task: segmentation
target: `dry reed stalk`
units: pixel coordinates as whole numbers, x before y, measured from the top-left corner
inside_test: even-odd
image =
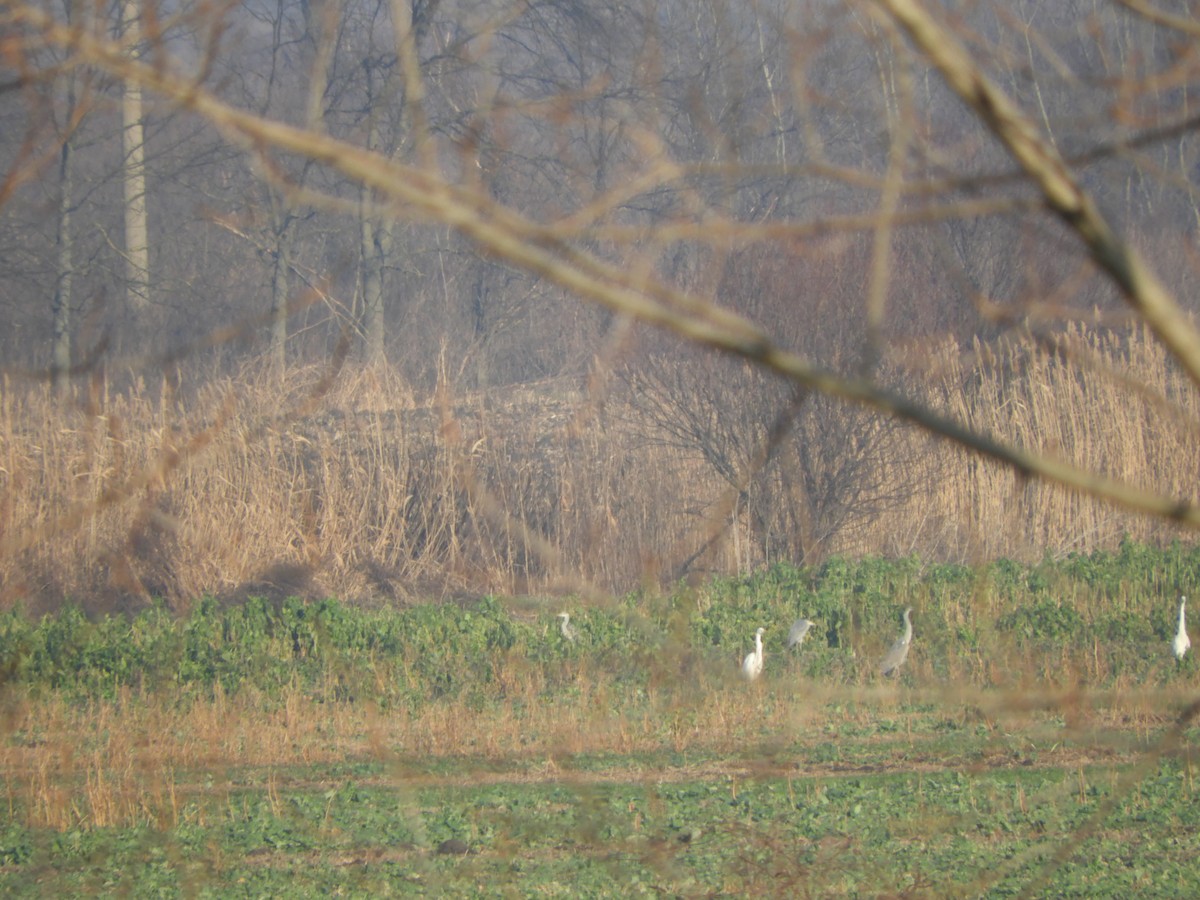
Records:
[[[46,532],[18,553],[0,553],[2,600],[52,605],[71,595],[100,606],[163,596],[182,609],[203,593],[247,591],[282,564],[309,573],[308,591],[369,601],[407,599],[417,583],[521,593],[595,583],[612,590],[676,577],[678,564],[728,524],[694,566],[723,572],[771,563],[740,506],[728,523],[707,521],[728,488],[702,461],[673,447],[638,444],[608,396],[605,411],[582,417],[571,412],[588,401],[558,389],[551,405],[507,406],[475,396],[459,401],[446,383],[437,406],[416,412],[410,391],[387,369],[353,371],[323,388],[324,371],[312,369],[262,388],[252,378],[217,380],[192,390],[156,391],[137,384],[119,394],[98,380],[79,405],[65,404],[42,386],[4,384],[0,400],[0,530],[8,542]],[[1052,338],[991,349],[977,343],[965,360],[950,349],[933,348],[925,383],[916,385],[931,405],[975,427],[1140,484],[1191,498],[1200,461],[1200,401],[1157,343],[1143,331],[1104,333],[1075,326]],[[917,461],[929,462],[932,482],[912,499],[832,538],[823,551],[853,554],[884,551],[966,562],[1001,556],[1026,559],[1111,545],[1122,536],[1161,542],[1187,534],[1039,483],[1020,481],[1008,470],[921,435],[897,431],[893,481]]]
[[[1159,344],[1142,329],[1124,333],[1093,331],[1071,325],[1048,347],[1038,340],[1015,342],[997,352],[975,343],[970,368],[963,367],[950,349],[932,354],[929,371],[958,389],[945,390],[936,406],[973,427],[1120,478],[1187,498],[1196,496],[1194,474],[1200,461],[1200,442],[1195,441],[1200,401]],[[875,535],[909,531],[919,509],[921,522],[956,523],[959,562],[997,558],[1038,559],[1047,551],[1055,554],[1113,546],[1123,535],[1139,541],[1167,541],[1190,536],[1186,531],[1123,512],[1041,482],[1023,482],[1004,467],[934,443],[947,457],[942,482],[876,523]],[[884,544],[887,537],[876,537],[870,544]]]

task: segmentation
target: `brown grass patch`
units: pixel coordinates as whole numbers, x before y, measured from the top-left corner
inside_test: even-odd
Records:
[[[845,688],[760,682],[753,685],[711,683],[641,702],[613,703],[607,692],[585,686],[571,703],[521,699],[474,709],[456,700],[433,701],[419,711],[382,711],[370,704],[313,701],[297,689],[270,703],[251,693],[191,700],[180,710],[178,698],[126,694],[118,700],[71,706],[55,696],[9,701],[0,758],[10,815],[33,826],[59,829],[147,824],[164,829],[178,823],[186,798],[224,773],[268,772],[276,789],[315,767],[353,762],[383,764],[386,779],[415,784],[491,781],[710,780],[792,775],[809,777],[912,771],[977,771],[1000,767],[1074,767],[1132,761],[1147,754],[1189,693],[1188,689],[1087,692],[1076,689],[1017,694],[978,689]],[[574,760],[607,756],[615,765],[580,767]],[[438,773],[444,763],[454,774]]]

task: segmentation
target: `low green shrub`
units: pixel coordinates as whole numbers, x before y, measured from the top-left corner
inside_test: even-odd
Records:
[[[464,695],[483,702],[505,691],[496,674],[509,666],[533,670],[549,692],[570,686],[581,665],[611,683],[641,690],[679,671],[726,666],[732,674],[760,626],[766,628],[767,673],[791,667],[808,677],[851,682],[875,677],[870,657],[900,634],[902,609],[911,605],[921,655],[934,675],[950,676],[952,660],[986,655],[1014,642],[1031,648],[1103,646],[1125,671],[1148,671],[1137,660],[1158,660],[1175,628],[1176,596],[1200,584],[1200,550],[1179,545],[1158,549],[1125,543],[1115,552],[1044,560],[1030,567],[1003,559],[977,569],[904,560],[835,558],[810,568],[778,564],[758,573],[678,588],[663,596],[634,593],[613,604],[593,607],[568,597],[546,602],[544,613],[533,621],[512,615],[499,599],[488,597],[470,605],[426,604],[399,610],[353,608],[333,599],[316,601],[252,599],[233,605],[205,597],[183,616],[156,605],[132,616],[107,616],[90,621],[77,604],[35,621],[17,609],[0,613],[0,680],[63,692],[73,698],[108,697],[125,688],[235,693],[248,684],[269,698],[297,685],[319,699],[370,699],[385,705]],[[817,622],[801,649],[785,651],[790,624],[802,615]],[[569,610],[579,638],[571,643],[561,636],[554,614]]]

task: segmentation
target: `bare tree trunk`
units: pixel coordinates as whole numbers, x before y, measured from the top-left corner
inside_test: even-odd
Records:
[[[365,337],[365,354],[368,364],[375,365],[385,362],[385,327],[384,274],[388,258],[393,247],[391,227],[372,209],[373,197],[369,188],[361,192],[362,209],[360,223],[361,284],[363,295],[363,329]],[[369,149],[380,152],[382,141],[374,112],[367,122],[367,144]],[[374,73],[368,66],[366,74],[368,96],[375,100]]]
[[[56,235],[57,256],[56,269],[56,284],[52,307],[53,317],[52,375],[55,391],[62,392],[68,386],[71,366],[71,296],[74,271],[71,214],[74,200],[72,163],[75,101],[74,75],[67,77],[67,106],[64,114],[65,132],[60,153],[59,174],[59,200]]]
[[[360,224],[360,254],[362,270],[363,312],[363,327],[365,335],[365,356],[369,364],[385,363],[385,268],[394,247],[394,233],[391,223],[372,209],[373,192],[364,189],[362,193],[362,212]],[[397,50],[400,54],[399,70],[404,76],[403,86],[404,95],[401,132],[410,128],[411,104],[420,103],[420,71],[417,53],[417,30],[428,22],[428,17],[437,6],[436,0],[427,0],[422,4],[415,0],[405,0],[391,5]],[[367,148],[385,154],[374,108],[368,115]],[[378,100],[375,85],[376,72],[369,64],[365,70],[367,94],[373,108]],[[380,93],[387,95],[398,88],[397,71],[384,75]],[[415,6],[420,6],[423,20],[418,22]]]
[[[145,174],[143,108],[141,89],[135,80],[126,80],[123,87],[122,106],[123,128],[123,148],[125,161],[124,182],[124,206],[125,228],[126,290],[129,309],[136,313],[143,313],[149,305],[149,261]],[[131,58],[137,59],[140,55],[140,30],[137,0],[123,0],[121,10],[121,30],[127,51]]]
[[[384,272],[386,262],[392,248],[392,236],[390,228],[370,213],[364,211],[361,222],[362,285],[364,304],[364,326],[367,362],[373,365],[385,362]]]
[[[270,313],[270,335],[269,356],[277,374],[282,376],[286,366],[286,346],[288,331],[291,255],[295,236],[294,224],[296,217],[285,203],[273,203],[272,222],[274,265],[272,276],[272,291]]]
[[[391,249],[390,230],[373,209],[373,192],[365,187],[361,193],[360,242],[361,285],[363,297],[363,327],[365,338],[365,354],[368,364],[375,365],[385,361],[384,274],[388,254]],[[382,143],[376,113],[372,111],[368,113],[367,130],[367,147],[374,151],[380,151]],[[376,99],[375,72],[370,65],[365,70],[367,95],[374,104]],[[405,9],[405,3],[396,5]]]

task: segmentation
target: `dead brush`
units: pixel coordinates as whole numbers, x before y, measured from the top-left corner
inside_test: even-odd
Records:
[[[1194,478],[1185,474],[1200,463],[1195,423],[1200,421],[1200,401],[1159,343],[1143,328],[1123,332],[1072,325],[1053,336],[1020,338],[996,349],[977,342],[966,354],[949,345],[930,354],[926,365],[949,385],[971,385],[945,392],[947,413],[980,432],[1006,438],[1031,449],[1067,459],[1082,467],[1176,496],[1195,498]],[[911,533],[913,523],[957,523],[955,542],[965,551],[961,560],[1006,558],[1027,559],[1114,544],[1124,536],[1135,541],[1165,541],[1188,536],[1181,528],[1114,510],[1111,506],[1041,482],[1025,483],[1007,468],[943,446],[938,452],[948,454],[942,477],[908,504],[880,515],[864,538],[864,548],[882,546],[886,533]]]
[[[207,378],[183,371],[156,386],[134,378],[120,392],[99,376],[74,398],[56,397],[46,386],[5,381],[0,392],[0,602],[52,609],[66,596],[85,597],[96,609],[143,605],[158,596],[183,609],[204,593],[334,595],[367,603],[406,602],[424,594],[415,585],[512,593],[549,585],[608,588],[673,579],[685,558],[716,571],[753,570],[766,562],[749,508],[713,522],[705,511],[720,508],[729,486],[696,453],[674,441],[635,429],[618,393],[594,410],[578,391],[553,384],[512,397],[459,396],[448,378],[425,404],[393,369],[344,365],[290,369],[286,378],[258,378],[252,369],[231,378]],[[914,387],[965,424],[1168,493],[1191,497],[1199,459],[1194,427],[1200,408],[1157,343],[1139,330],[1117,335],[1074,326],[1051,338],[1013,340],[1004,348],[934,349]],[[1046,485],[1022,482],[1002,467],[968,456],[941,441],[895,449],[896,458],[936,459],[939,475],[914,496],[823,542],[821,554],[894,551],[965,562],[999,557],[1028,558],[1111,544],[1123,537],[1160,542],[1184,535],[1177,528],[1128,515]],[[803,535],[775,534],[778,546],[805,547]],[[901,430],[894,441],[916,440]]]

